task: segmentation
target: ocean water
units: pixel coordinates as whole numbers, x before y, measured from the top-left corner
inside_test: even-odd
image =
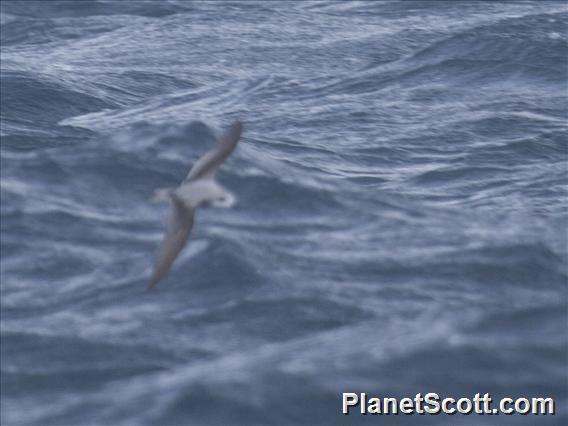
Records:
[[[18,1],[1,1],[1,425],[330,425],[334,424],[489,425],[568,424],[567,159],[568,6],[563,2],[380,2]],[[147,201],[154,189],[180,183],[193,162],[214,143],[215,135],[237,118],[244,122],[243,139],[219,172],[219,180],[239,198],[234,209],[200,209],[189,244],[157,291],[145,291],[162,234],[168,207]],[[489,393],[494,397],[554,397],[555,416],[376,416],[340,413],[342,391],[397,397],[433,392],[457,398]]]

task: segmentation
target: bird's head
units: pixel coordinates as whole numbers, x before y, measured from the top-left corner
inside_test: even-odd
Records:
[[[236,202],[236,198],[233,194],[228,191],[224,191],[223,193],[218,195],[211,199],[206,203],[206,206],[214,207],[219,208],[229,208],[233,206]]]

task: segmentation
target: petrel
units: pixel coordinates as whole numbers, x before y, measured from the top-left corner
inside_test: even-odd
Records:
[[[242,130],[242,123],[236,120],[218,140],[217,146],[205,154],[195,163],[182,183],[176,188],[157,189],[154,193],[152,201],[169,201],[171,205],[170,213],[166,231],[158,253],[148,288],[154,288],[160,280],[166,276],[176,258],[186,244],[194,221],[194,213],[197,208],[207,206],[228,208],[234,204],[235,197],[215,180],[215,175],[219,167],[235,148],[240,138]]]

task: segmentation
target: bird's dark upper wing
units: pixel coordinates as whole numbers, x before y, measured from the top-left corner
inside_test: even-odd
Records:
[[[208,176],[213,176],[219,166],[232,152],[235,148],[242,132],[242,125],[239,121],[235,121],[219,139],[216,147],[208,152],[194,164],[184,181],[186,182]]]
[[[149,284],[149,288],[154,287],[161,279],[167,275],[174,261],[187,242],[194,220],[194,211],[186,207],[181,200],[174,196],[172,199],[172,205],[166,233],[162,242],[151,279]]]

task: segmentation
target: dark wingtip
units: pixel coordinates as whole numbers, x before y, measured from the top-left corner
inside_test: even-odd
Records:
[[[241,134],[243,129],[243,125],[241,121],[240,120],[236,120],[231,126],[233,131],[237,132],[240,137],[240,133]]]
[[[219,142],[224,145],[230,146],[231,148],[229,152],[225,155],[228,155],[232,150],[241,137],[243,126],[241,121],[237,120],[236,119],[224,133],[221,137]]]
[[[146,288],[147,291],[151,291],[155,289],[157,284],[158,284],[159,280],[157,280],[154,278],[153,277]]]

